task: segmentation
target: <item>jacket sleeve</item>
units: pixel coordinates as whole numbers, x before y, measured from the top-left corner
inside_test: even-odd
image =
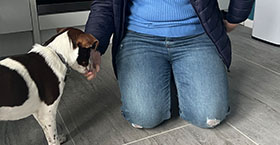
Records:
[[[254,0],[230,0],[229,8],[228,9],[228,13],[226,15],[226,19],[231,23],[239,23],[247,19],[251,11]]]
[[[99,40],[99,45],[97,49],[101,54],[104,54],[107,49],[108,45],[109,45],[110,39],[111,36],[114,31],[113,9],[113,0],[94,0],[91,6],[90,14],[89,15],[85,28],[85,32],[91,34]]]

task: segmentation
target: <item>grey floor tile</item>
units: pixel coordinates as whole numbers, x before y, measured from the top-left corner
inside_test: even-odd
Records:
[[[232,44],[232,52],[235,54],[259,64],[263,65],[263,66],[278,72],[280,72],[280,46],[276,46],[262,42],[263,41],[256,40],[251,38],[252,29],[245,27],[241,26],[229,34]]]
[[[230,123],[236,128],[250,138],[255,142],[258,144],[267,145],[279,145],[280,143],[279,134],[280,136],[280,129],[279,120],[280,116],[279,113],[274,110],[266,105],[253,98],[240,94],[240,92],[235,91],[231,91],[232,96],[235,98],[231,100],[232,108],[232,114],[229,116],[228,121]]]
[[[230,101],[232,105],[232,112],[228,119],[231,124],[249,137],[256,142],[260,144],[267,145],[272,145],[280,144],[280,120],[279,122],[280,114],[279,115],[280,107],[279,109],[280,101],[280,88],[277,86],[280,86],[280,76],[273,73],[258,66],[239,58],[234,55],[232,70],[229,74],[230,90]]]
[[[214,129],[202,129],[195,127],[191,125],[186,127],[153,137],[138,141],[134,143],[127,143],[130,145],[255,145],[251,141],[238,132],[228,125],[224,124]]]
[[[247,96],[255,98],[259,101],[264,103],[265,104],[266,104],[277,111],[280,112],[280,76],[268,70],[264,69],[261,67],[253,64],[235,55],[233,55],[233,64],[231,70],[229,74],[230,84],[230,88],[231,88],[240,92],[241,92]]]
[[[23,119],[15,121],[0,121],[0,145],[47,145],[47,142],[45,137],[43,131],[40,126],[37,122],[33,117],[34,116],[30,116],[30,117]],[[57,127],[58,131],[61,135],[61,133],[67,134],[67,133],[62,122],[58,116],[57,119]],[[73,144],[69,142],[68,145],[73,145]]]
[[[1,136],[0,143],[2,145],[34,145],[38,144],[47,145],[47,142],[44,136],[43,132],[41,128],[37,122],[33,117],[28,117],[28,118],[16,121],[10,121],[0,122],[0,138]]]

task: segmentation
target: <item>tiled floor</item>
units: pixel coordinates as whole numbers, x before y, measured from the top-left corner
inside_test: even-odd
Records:
[[[120,94],[116,80],[113,74],[111,63],[110,50],[102,58],[102,66],[97,78],[92,81],[86,81],[84,77],[75,72],[71,73],[67,82],[64,94],[60,104],[57,119],[59,132],[68,134],[68,140],[64,145],[202,145],[254,145],[258,144],[265,145],[280,145],[280,76],[280,47],[273,46],[251,39],[251,29],[239,26],[234,32],[230,33],[233,47],[233,60],[231,70],[229,74],[230,94],[230,101],[232,108],[231,115],[221,125],[214,129],[200,129],[176,117],[164,123],[160,126],[154,129],[134,129],[122,118],[120,111]],[[17,121],[9,122],[0,122],[0,145],[47,145],[42,130],[33,118],[29,118]]]

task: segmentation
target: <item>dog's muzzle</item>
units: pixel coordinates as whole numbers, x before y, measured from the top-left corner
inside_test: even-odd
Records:
[[[87,48],[81,47],[79,45],[79,51],[77,60],[78,64],[83,66],[86,67],[88,66],[90,57],[91,48]]]

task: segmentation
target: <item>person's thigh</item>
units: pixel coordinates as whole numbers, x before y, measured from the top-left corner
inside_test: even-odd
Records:
[[[128,33],[121,43],[120,49],[117,55],[116,61],[117,69],[117,76],[121,94],[122,106],[122,111],[125,118],[131,123],[140,126],[144,128],[152,128],[156,126],[165,120],[170,118],[170,77],[171,67],[167,59],[166,53],[161,46],[161,40],[152,38],[145,35],[141,35],[135,32],[128,32]]]
[[[184,42],[181,42],[177,45],[180,46],[172,50],[172,66],[175,80],[178,92],[179,105],[181,118],[182,118],[197,126],[205,128],[210,128],[214,127],[220,123],[225,118],[228,113],[228,84],[226,70],[224,65],[222,61],[217,52],[216,48],[212,42],[205,33],[204,34],[191,38]],[[181,43],[185,45],[179,44]]]

